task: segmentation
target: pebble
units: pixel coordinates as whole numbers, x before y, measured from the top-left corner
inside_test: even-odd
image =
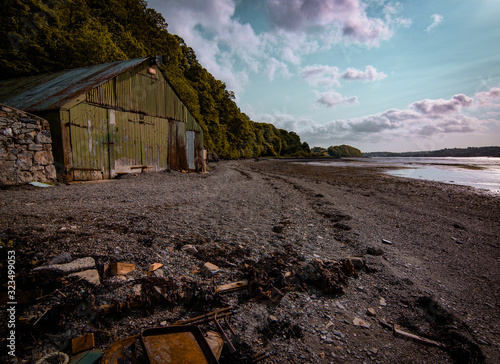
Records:
[[[366,328],[370,328],[371,324],[370,324],[363,320],[357,317],[355,319],[354,317],[353,324],[356,326],[360,326]]]
[[[343,333],[337,330],[334,330],[333,333],[334,335],[340,337],[340,338],[344,338],[345,336]]]
[[[95,269],[89,269],[91,270],[87,270],[70,274],[69,277],[77,277],[90,283],[97,286],[101,284],[100,279],[99,272]]]
[[[345,310],[345,308],[339,301],[335,301],[336,306],[340,309]]]
[[[380,297],[379,304],[381,306],[387,306],[386,300],[384,298]]]
[[[272,322],[277,322],[278,320],[276,316],[272,315],[271,314],[268,318],[269,321]]]
[[[196,247],[190,244],[189,244],[182,246],[181,250],[186,252],[190,254],[194,254],[198,253],[198,251]]]

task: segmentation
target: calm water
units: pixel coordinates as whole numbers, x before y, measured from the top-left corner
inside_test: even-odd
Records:
[[[385,172],[388,174],[403,177],[428,180],[470,186],[475,188],[492,192],[500,196],[500,158],[492,157],[454,158],[455,157],[437,158],[387,158],[366,158],[341,160],[341,162],[331,162],[337,164],[342,163],[342,165],[361,166],[399,167],[402,169],[392,169]]]

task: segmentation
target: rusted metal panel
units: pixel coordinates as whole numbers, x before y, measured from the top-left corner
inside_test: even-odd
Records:
[[[188,168],[186,152],[186,134],[185,123],[172,120],[169,120],[168,141],[169,139],[169,157],[168,155],[169,165],[170,169],[175,170],[187,170]]]
[[[113,175],[132,172],[131,166],[135,166],[142,165],[140,143],[141,138],[140,131],[139,116],[134,113],[119,111],[115,111],[115,123],[113,135],[113,151],[111,155]]]
[[[116,94],[116,77],[88,91],[86,95],[86,100],[90,103],[106,106],[115,106]]]
[[[168,156],[169,168],[173,170],[178,170],[179,166],[177,158],[177,122],[173,120],[169,120],[168,141],[168,149],[169,147]]]
[[[166,119],[155,117],[150,117],[146,116],[143,126],[142,146],[143,154],[143,164],[153,166],[153,171],[160,171],[168,168],[168,162],[167,158],[168,150],[168,120]]]
[[[148,171],[160,171],[168,168],[168,120],[160,118],[147,116],[136,113],[129,112],[113,111],[115,125],[110,125],[110,134],[113,140],[111,157],[112,173],[114,175],[125,173]]]
[[[134,59],[69,70],[54,73],[15,79],[0,82],[0,89],[2,90],[0,94],[1,101],[6,104],[27,111],[42,111],[58,109],[73,99],[80,95],[84,94],[120,74],[135,67],[149,58]]]
[[[84,103],[75,106],[69,110],[69,133],[71,142],[72,162],[73,175],[75,180],[92,180],[96,179],[109,178],[109,147],[108,124],[108,114],[107,109],[97,107]]]
[[[195,132],[193,131],[186,131],[186,149],[187,159],[188,169],[193,170],[191,169],[195,169],[195,162],[194,164],[195,156],[195,151],[194,147],[195,145],[194,141],[195,137]]]
[[[177,122],[177,149],[176,151],[180,170],[187,170],[188,168],[186,150],[186,123],[181,122]]]

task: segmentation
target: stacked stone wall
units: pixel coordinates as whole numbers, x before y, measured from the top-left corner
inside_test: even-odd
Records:
[[[49,123],[44,119],[6,105],[0,104],[0,185],[10,185],[23,184],[35,181],[38,182],[51,182],[56,180],[56,171],[54,164]]]

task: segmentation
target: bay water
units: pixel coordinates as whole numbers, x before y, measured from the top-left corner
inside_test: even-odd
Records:
[[[351,158],[333,162],[318,162],[318,164],[327,165],[359,166],[389,168],[384,172],[390,175],[408,178],[421,179],[461,185],[470,186],[483,192],[488,192],[496,195],[500,195],[500,157],[469,157],[465,158],[449,157],[373,157],[371,158]]]

